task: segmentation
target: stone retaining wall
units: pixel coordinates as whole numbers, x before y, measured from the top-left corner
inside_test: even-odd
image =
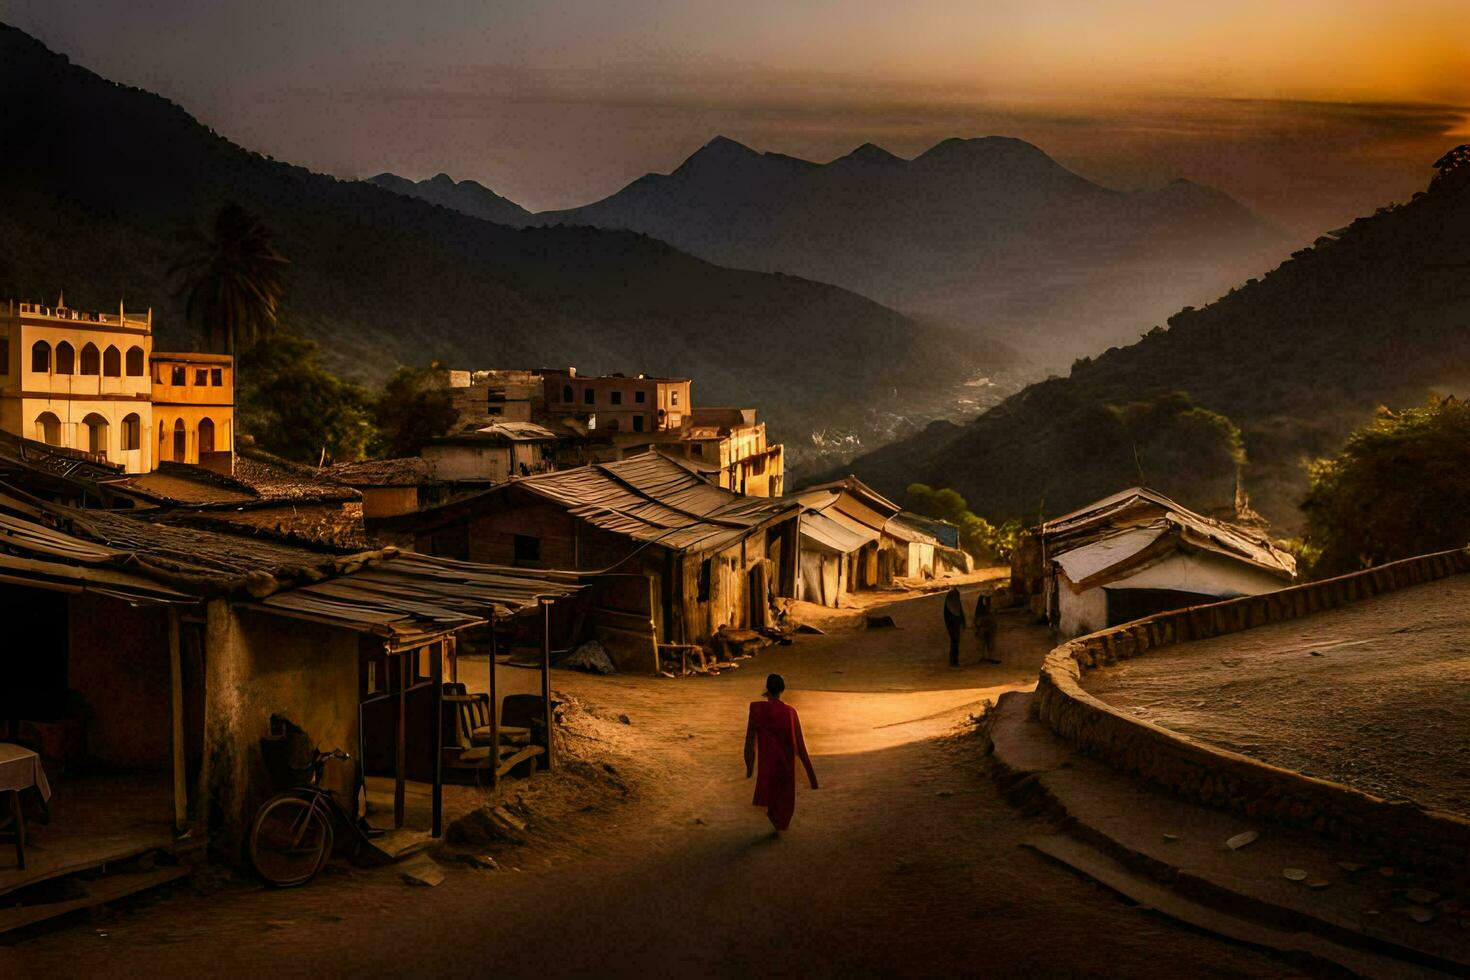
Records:
[[[1331,609],[1365,598],[1470,571],[1470,549],[1421,556],[1340,577],[1268,593],[1164,613],[1075,639],[1052,650],[1042,666],[1036,697],[1040,718],[1062,737],[1118,769],[1135,774],[1195,802],[1257,819],[1305,828],[1426,869],[1462,874],[1470,864],[1470,821],[1456,814],[1425,810],[1413,804],[1391,802],[1334,782],[1316,779],[1212,746],[1126,714],[1083,690],[1080,681],[1084,670],[1141,655],[1151,648],[1209,638]]]

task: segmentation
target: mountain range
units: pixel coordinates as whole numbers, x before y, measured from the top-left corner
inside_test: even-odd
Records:
[[[288,328],[320,342],[327,363],[356,380],[379,381],[398,364],[421,365],[435,358],[455,367],[574,365],[585,372],[634,371],[692,376],[700,404],[755,404],[783,432],[793,436],[864,413],[892,392],[963,379],[975,363],[974,345],[841,288],[791,276],[723,268],[636,232],[577,227],[509,227],[385,190],[367,182],[338,180],[246,150],[200,124],[179,106],[151,93],[104,80],[11,26],[0,25],[0,114],[6,137],[0,152],[0,297],[47,302],[63,291],[75,308],[153,307],[160,347],[188,346],[178,282],[168,272],[224,203],[237,202],[259,215],[290,264],[281,317]],[[484,210],[497,205],[488,193],[476,195]],[[883,357],[853,357],[853,350],[883,351]]]
[[[1398,408],[1421,404],[1429,394],[1470,395],[1470,147],[1462,147],[1437,162],[1439,172],[1426,191],[1323,236],[1260,279],[1252,279],[1202,309],[1184,309],[1134,345],[1077,361],[1068,376],[1031,385],[965,425],[935,422],[918,435],[860,457],[851,468],[883,491],[900,495],[912,481],[949,486],[963,494],[977,513],[996,518],[1054,516],[1127,486],[1145,482],[1200,510],[1229,509],[1235,502],[1237,473],[1256,510],[1286,533],[1299,526],[1309,460],[1337,451],[1350,431],[1366,423],[1379,405]]]
[[[669,174],[648,174],[603,200],[572,209],[517,216],[526,225],[586,225],[643,232],[713,262],[741,268],[792,273],[853,289],[902,311],[977,332],[1017,346],[1043,366],[1066,366],[1074,357],[1133,340],[1183,305],[1206,302],[1279,261],[1290,248],[1282,232],[1219,190],[1180,180],[1152,190],[1121,193],[1072,173],[1036,146],[1015,138],[946,139],[910,161],[869,143],[826,165],[754,149],[717,136]],[[469,181],[456,185],[443,175],[417,185],[374,178],[385,186],[470,213],[479,213],[485,189]]]

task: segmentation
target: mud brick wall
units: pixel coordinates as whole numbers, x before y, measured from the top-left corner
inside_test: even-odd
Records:
[[[1199,804],[1238,813],[1247,818],[1304,828],[1428,870],[1461,874],[1470,864],[1470,821],[1461,816],[1388,801],[1334,782],[1316,779],[1203,743],[1124,713],[1081,689],[1083,671],[1138,656],[1155,647],[1209,638],[1336,608],[1365,598],[1470,571],[1470,548],[1418,557],[1335,578],[1270,593],[1164,613],[1082,637],[1055,648],[1044,662],[1037,689],[1037,710],[1046,724],[1085,752]]]

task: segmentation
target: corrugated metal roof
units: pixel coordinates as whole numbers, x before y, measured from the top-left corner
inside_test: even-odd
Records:
[[[821,512],[809,511],[801,515],[801,532],[806,544],[812,544],[818,547],[841,554],[850,554],[878,537],[876,531],[866,535],[833,520]]]
[[[799,505],[785,500],[743,496],[713,485],[658,452],[647,452],[625,460],[593,465],[518,480],[509,486],[528,491],[566,507],[574,515],[605,530],[680,551],[716,550],[735,542],[763,523],[799,511]]]
[[[1266,537],[1241,527],[1205,517],[1187,509],[1162,494],[1143,487],[1133,487],[1042,524],[1041,534],[1049,556],[1054,558],[1133,528],[1153,528],[1163,532],[1171,532],[1185,545],[1214,552],[1261,568],[1287,580],[1295,578],[1296,562],[1293,556],[1272,544]]]
[[[568,596],[582,588],[573,574],[496,567],[429,557],[395,550],[344,555],[225,534],[155,525],[119,514],[76,510],[38,501],[14,492],[0,492],[0,580],[99,593],[136,602],[195,602],[200,596],[226,594],[264,612],[301,618],[382,636],[391,646],[406,646],[533,605],[541,599]]]

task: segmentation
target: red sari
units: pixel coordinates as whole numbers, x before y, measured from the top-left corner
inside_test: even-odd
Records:
[[[803,739],[797,711],[777,699],[751,702],[747,734],[747,747],[753,741],[758,751],[758,767],[753,805],[766,808],[768,817],[777,831],[787,831],[794,812],[795,802],[795,760],[800,758],[813,789],[817,788],[817,780]]]

